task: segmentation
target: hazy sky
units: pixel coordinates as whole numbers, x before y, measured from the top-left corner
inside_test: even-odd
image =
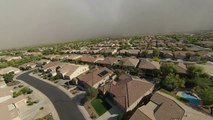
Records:
[[[65,41],[69,41],[78,39],[82,39],[101,36],[118,35],[133,35],[147,33],[159,33],[178,32],[198,30],[213,29],[213,0],[0,0],[0,49],[34,45]]]

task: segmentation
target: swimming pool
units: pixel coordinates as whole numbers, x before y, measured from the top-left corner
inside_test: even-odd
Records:
[[[187,100],[192,104],[197,106],[200,105],[200,100],[195,96],[194,96],[190,93],[184,92],[180,92],[178,95],[183,98]]]

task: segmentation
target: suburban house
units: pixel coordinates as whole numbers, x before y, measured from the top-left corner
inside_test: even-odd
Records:
[[[111,66],[116,63],[118,62],[119,58],[111,57],[107,57],[105,58],[104,58],[101,60],[96,61],[96,64],[104,66]]]
[[[6,68],[0,69],[0,75],[9,74],[7,73],[13,72],[15,74],[19,74],[17,73],[22,72],[17,68],[12,67],[8,67]]]
[[[37,65],[36,63],[32,62],[28,63],[26,63],[18,67],[22,70],[27,70],[35,68]]]
[[[200,45],[205,47],[209,47],[209,48],[213,47],[213,41],[200,41]]]
[[[180,106],[174,101],[166,97],[159,93],[155,93],[151,98],[150,102],[144,106],[141,107],[136,110],[136,111],[130,119],[131,120],[174,120],[182,120],[183,116],[185,112],[183,108]]]
[[[57,55],[51,60],[62,60],[66,59],[67,55]]]
[[[130,50],[121,50],[120,49],[119,54],[133,56],[138,56],[140,52],[140,50],[136,49],[132,49]]]
[[[88,71],[89,70],[89,66],[85,65],[78,65],[66,63],[60,62],[51,62],[47,64],[42,67],[42,71],[49,73],[52,77],[53,76],[59,75],[65,79],[69,79],[71,80],[76,77],[83,73]]]
[[[97,57],[85,55],[81,57],[80,60],[81,61],[87,63],[94,63],[99,60],[103,59],[103,57],[98,57],[97,55]]]
[[[5,57],[1,57],[1,61],[7,61],[8,62],[9,61],[22,59],[22,57],[20,56],[3,56]]]
[[[210,61],[213,61],[213,52],[205,52],[207,53],[203,53],[201,57],[202,59]]]
[[[56,76],[57,74],[56,69],[63,67],[64,64],[61,62],[51,62],[47,64],[46,64],[41,67],[41,70],[46,73],[48,73],[52,76]]]
[[[174,52],[173,53],[173,57],[176,59],[186,59],[187,55],[187,51],[176,51]]]
[[[146,96],[153,92],[154,86],[155,85],[149,82],[144,79],[136,78],[128,76],[129,75],[121,75],[118,80],[108,83],[105,85],[100,87],[99,89],[104,95],[108,95],[111,96],[114,101],[121,109],[122,110],[126,112],[133,110],[145,96]]]
[[[138,63],[139,63],[139,59],[135,58],[125,57],[127,58],[121,58],[118,62],[117,64],[121,66],[130,67],[137,67]]]
[[[89,66],[87,65],[81,65],[69,64],[66,63],[66,64],[62,66],[64,67],[60,67],[57,71],[58,73],[56,74],[60,75],[65,79],[73,80],[71,79],[75,78],[80,75],[88,71],[89,70]]]
[[[30,55],[37,56],[42,55],[42,52],[27,52],[22,55]]]
[[[49,63],[50,61],[51,60],[42,59],[36,62],[38,66],[39,65],[44,65]]]
[[[99,52],[103,54],[109,54],[113,55],[113,54],[117,53],[117,49],[107,48],[104,49]]]
[[[145,73],[145,74],[149,75],[153,75],[152,76],[156,74],[160,69],[160,63],[152,60],[144,59],[140,59],[140,64],[139,62],[138,68],[142,69]]]
[[[46,59],[53,60],[62,60],[66,58],[68,56],[66,55],[48,55],[43,57]]]
[[[68,56],[67,55],[66,60],[72,61],[80,59],[82,56],[83,55],[74,54],[72,54]]]
[[[161,51],[160,54],[161,57],[164,58],[168,58],[172,59],[173,57],[173,53],[170,51]]]
[[[137,109],[135,113],[131,116],[130,120],[211,120],[212,118],[213,117],[206,114],[203,114],[203,112],[198,111],[186,105],[175,98],[167,94],[166,94],[159,91],[152,96],[149,102],[145,105]]]
[[[79,85],[80,86],[84,88],[90,88],[88,87],[98,88],[100,86],[106,84],[104,83],[111,79],[112,75],[113,75],[113,71],[112,71],[109,69],[105,67],[100,67],[102,68],[96,68],[92,70],[85,74],[83,74],[78,77],[77,78],[77,82]]]
[[[21,117],[19,113],[20,113],[19,108],[21,106],[26,105],[26,101],[27,101],[25,97],[26,96],[21,95],[15,98],[12,97],[12,88],[6,87],[2,88],[0,88],[0,115],[2,120],[21,120]]]

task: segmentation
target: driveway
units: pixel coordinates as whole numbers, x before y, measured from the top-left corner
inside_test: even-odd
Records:
[[[58,88],[43,81],[29,75],[30,72],[26,72],[18,76],[17,79],[23,81],[37,89],[47,96],[53,104],[57,112],[60,119],[61,120],[83,120],[85,119],[79,110],[77,106],[67,94],[62,91]]]

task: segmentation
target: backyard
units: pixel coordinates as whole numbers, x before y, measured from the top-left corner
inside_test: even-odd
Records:
[[[99,97],[97,97],[91,101],[91,104],[95,110],[98,115],[100,116],[110,109],[112,107],[110,105]]]

